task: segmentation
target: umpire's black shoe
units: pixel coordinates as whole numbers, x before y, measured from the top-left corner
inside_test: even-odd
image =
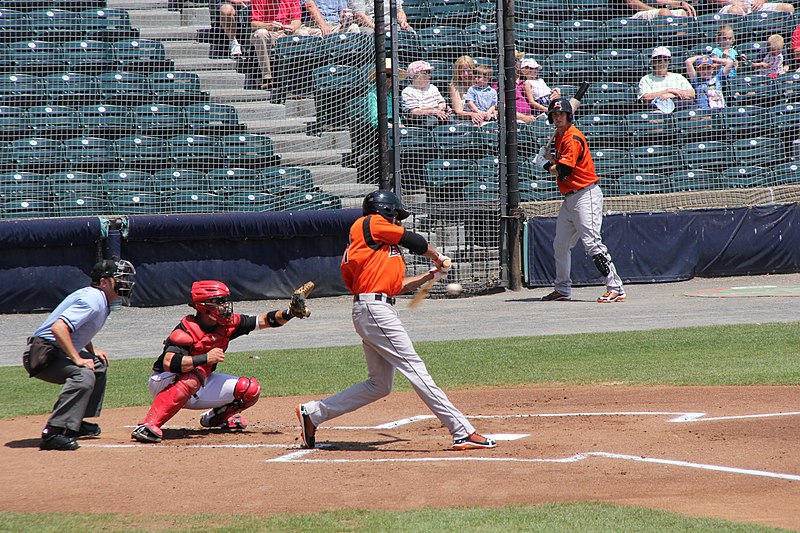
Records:
[[[56,428],[47,426],[42,433],[42,440],[40,444],[40,450],[70,451],[78,449],[79,445],[75,439],[65,434],[65,430],[62,428]]]
[[[82,421],[79,430],[75,436],[76,438],[85,437],[95,437],[101,435],[101,427],[97,424],[85,421]]]
[[[301,432],[300,436],[301,440],[301,447],[304,448],[311,449],[315,448],[315,438],[316,426],[314,425],[302,404],[298,404],[296,407],[296,413],[301,426]]]

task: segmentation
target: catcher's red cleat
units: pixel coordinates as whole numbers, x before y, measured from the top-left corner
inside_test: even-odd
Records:
[[[496,448],[496,442],[492,439],[487,438],[475,432],[466,437],[454,440],[453,446],[453,450],[460,451],[473,449]]]
[[[314,425],[302,404],[298,404],[296,407],[296,414],[301,426],[301,431],[300,435],[302,448],[312,449],[315,448],[315,438],[316,426]]]
[[[226,424],[222,427],[231,430],[241,430],[245,429],[248,425],[248,421],[243,417],[239,414],[236,414],[230,417],[229,417]]]

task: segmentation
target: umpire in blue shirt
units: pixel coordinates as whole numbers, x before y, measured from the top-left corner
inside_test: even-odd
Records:
[[[99,425],[85,421],[84,418],[100,416],[106,384],[107,354],[93,345],[92,340],[105,323],[112,309],[127,303],[134,284],[135,269],[127,260],[103,260],[94,265],[91,272],[91,285],[73,292],[64,299],[30,338],[23,356],[23,365],[30,376],[51,383],[64,385],[42,434],[41,450],[74,450],[78,448],[77,437],[100,435]]]

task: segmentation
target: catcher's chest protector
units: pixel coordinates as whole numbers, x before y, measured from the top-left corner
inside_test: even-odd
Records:
[[[204,332],[196,321],[194,316],[187,316],[182,319],[180,324],[175,329],[181,329],[188,333],[192,339],[192,343],[190,347],[190,355],[200,355],[208,353],[212,348],[221,348],[223,351],[227,349],[231,336],[239,325],[241,318],[239,314],[234,314],[231,318],[230,323],[225,325],[218,325],[213,331],[208,333]]]

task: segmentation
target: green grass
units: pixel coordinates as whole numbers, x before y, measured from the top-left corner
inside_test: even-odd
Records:
[[[587,384],[609,382],[659,385],[740,385],[759,384],[792,385],[800,383],[800,329],[797,323],[701,327],[644,331],[416,343],[417,351],[422,355],[437,383],[446,390],[493,386],[497,387],[551,383]],[[366,368],[360,346],[230,353],[220,369],[229,374],[258,376],[265,394],[273,396],[314,395],[334,393],[365,378]],[[26,376],[22,367],[1,367],[0,372],[0,390],[9,391],[0,397],[0,418],[48,413],[55,395],[54,386]],[[105,406],[109,408],[148,405],[151,401],[146,385],[153,359],[111,361]],[[411,390],[403,378],[397,380],[397,390]]]
[[[561,503],[533,506],[509,506],[497,509],[475,508],[425,509],[401,512],[387,512],[366,510],[325,512],[309,515],[247,516],[243,515],[141,516],[111,514],[87,515],[68,513],[51,514],[29,513],[0,513],[0,531],[35,531],[43,533],[70,531],[103,532],[129,531],[214,532],[257,532],[374,533],[382,532],[401,533],[511,533],[515,532],[538,533],[608,533],[635,532],[662,533],[666,532],[763,533],[785,530],[716,520],[685,517],[677,514],[637,507],[624,507],[595,503]]]
[[[649,331],[415,343],[438,384],[446,390],[556,383],[584,385],[608,382],[648,385],[797,385],[800,381],[800,323],[700,327]],[[223,515],[151,516],[18,513],[0,513],[0,531],[196,531],[245,532],[255,531],[320,532],[540,532],[763,532],[776,530],[752,525],[693,518],[641,508],[588,503],[570,503],[535,506],[511,506],[498,509],[425,509],[401,512],[363,510],[275,516]],[[235,375],[256,375],[262,383],[264,393],[273,396],[332,394],[366,377],[366,368],[360,346],[340,347],[229,354],[220,370]],[[27,378],[21,367],[0,367],[0,418],[49,413],[56,393],[53,385]],[[153,359],[112,360],[105,404],[107,408],[149,405],[150,398],[146,385]],[[397,379],[397,390],[411,390],[406,380]]]

